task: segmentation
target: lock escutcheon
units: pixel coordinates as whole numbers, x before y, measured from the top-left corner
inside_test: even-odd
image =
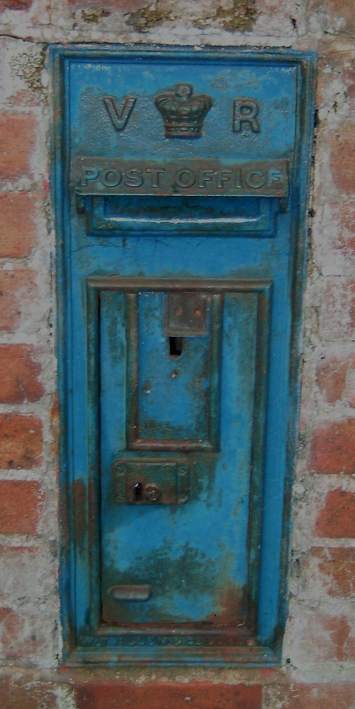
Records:
[[[161,490],[160,489],[156,484],[152,483],[147,483],[143,488],[143,496],[148,500],[151,502],[159,502],[161,498],[162,494]]]
[[[187,464],[181,461],[154,459],[127,459],[115,460],[112,467],[113,481],[113,491],[115,502],[122,504],[148,505],[155,504],[185,504],[189,497],[189,469]]]

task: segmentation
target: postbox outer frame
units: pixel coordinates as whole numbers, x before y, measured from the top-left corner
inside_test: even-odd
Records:
[[[215,47],[199,49],[191,47],[156,45],[73,45],[64,46],[54,45],[50,46],[50,61],[52,92],[54,96],[51,139],[52,171],[52,201],[56,224],[57,337],[59,416],[60,436],[59,449],[61,494],[59,507],[60,527],[60,574],[61,618],[63,634],[63,662],[70,665],[95,664],[137,665],[142,664],[215,666],[236,667],[276,666],[280,664],[282,652],[282,639],[288,611],[287,571],[291,528],[291,511],[290,502],[297,440],[301,385],[301,360],[302,308],[307,260],[307,209],[311,176],[313,136],[315,110],[314,97],[316,66],[316,53],[309,51]],[[297,181],[297,222],[294,228],[293,306],[289,378],[290,412],[288,424],[287,458],[283,515],[283,526],[281,556],[281,579],[270,581],[279,585],[279,603],[272,644],[265,642],[256,647],[236,647],[229,653],[201,652],[201,648],[176,648],[172,653],[161,647],[148,655],[143,647],[124,648],[116,647],[109,651],[96,647],[93,639],[92,648],[79,646],[76,638],[73,578],[73,566],[72,543],[75,538],[75,531],[71,523],[73,502],[70,490],[70,433],[68,427],[68,347],[70,332],[67,315],[69,306],[66,284],[68,261],[65,245],[65,228],[66,208],[63,187],[65,181],[69,186],[69,164],[64,133],[65,121],[63,108],[64,76],[69,61],[76,58],[111,58],[169,59],[179,56],[186,60],[218,59],[223,62],[244,61],[259,61],[286,62],[298,67],[302,77],[297,96],[300,119],[295,140],[294,169],[289,181]]]

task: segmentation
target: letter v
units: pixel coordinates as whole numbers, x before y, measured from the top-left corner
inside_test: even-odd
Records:
[[[118,131],[123,131],[126,126],[136,102],[136,98],[132,96],[128,96],[124,97],[123,101],[118,105],[115,98],[110,96],[105,96],[103,99],[104,104],[114,127]]]

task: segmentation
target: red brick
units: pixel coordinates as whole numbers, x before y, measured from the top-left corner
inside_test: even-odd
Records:
[[[0,496],[1,500],[0,515],[0,533],[5,534],[36,534],[42,498],[39,482],[33,481],[0,480]]]
[[[76,693],[78,709],[121,709],[181,709],[189,707],[194,709],[262,709],[261,687],[257,686],[216,684],[204,682],[197,682],[185,684],[159,683],[140,686],[123,683],[102,683],[84,684],[77,688]]]
[[[321,361],[317,370],[317,383],[324,397],[328,403],[334,403],[341,400],[355,406],[355,392],[351,380],[351,374],[355,372],[355,353],[346,357],[342,358],[335,356],[330,356]]]
[[[27,304],[33,302],[35,291],[35,277],[33,272],[26,269],[19,269],[14,271],[6,270],[0,271],[0,330],[11,332],[17,328],[21,321],[21,315],[25,312]]]
[[[35,211],[38,201],[38,193],[14,192],[7,193],[0,193],[0,257],[5,258],[20,258],[28,256],[31,252],[35,239]]]
[[[351,492],[338,489],[328,492],[326,497],[324,507],[320,512],[316,524],[316,532],[318,536],[334,538],[350,538],[355,537],[355,494]]]
[[[355,418],[350,419],[345,419],[341,421],[324,424],[317,429],[314,434],[311,445],[311,467],[315,472],[320,473],[332,474],[341,473],[350,474],[355,473]]]
[[[343,192],[351,194],[355,193],[355,173],[354,169],[355,157],[355,143],[354,139],[355,129],[355,124],[345,124],[340,131],[333,136],[331,143],[331,170],[336,187]]]
[[[6,9],[17,10],[25,10],[32,6],[32,0],[0,0],[0,11],[2,11]]]
[[[14,413],[8,414],[0,414],[0,468],[11,469],[15,469],[20,468],[29,469],[33,468],[41,463],[42,455],[42,425],[40,420],[33,416],[27,416]]]
[[[31,157],[35,142],[35,120],[33,116],[29,115],[2,113],[0,116],[0,179],[15,179],[31,173],[30,163]]]
[[[27,345],[0,345],[0,379],[1,383],[0,392],[0,403],[21,403],[27,401],[33,402],[38,400],[43,394],[43,387],[38,378],[41,370],[40,364],[34,360],[34,347]]]
[[[318,560],[318,568],[325,581],[325,587],[328,594],[333,597],[351,597],[355,595],[355,548],[347,547],[321,548],[312,548],[312,555]]]
[[[266,688],[265,693],[268,707],[282,707],[282,709],[350,709],[355,698],[355,684],[315,684],[282,686]],[[278,702],[281,697],[282,705]]]
[[[355,328],[355,283],[341,277],[335,278],[327,278],[326,281],[320,309],[320,324],[321,336],[323,340],[337,342],[341,340],[349,341],[354,336]]]

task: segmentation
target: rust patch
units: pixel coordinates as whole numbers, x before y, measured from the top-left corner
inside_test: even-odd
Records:
[[[235,585],[231,585],[221,591],[216,599],[216,612],[209,616],[208,621],[216,625],[224,625],[233,627],[237,626],[241,628],[245,627],[245,623],[246,611],[245,593],[244,589]]]
[[[83,547],[86,529],[85,519],[86,497],[86,489],[83,481],[79,479],[73,482],[72,489],[73,511],[73,516],[74,534],[77,546],[80,552],[83,552]]]
[[[60,522],[61,544],[64,551],[68,552],[70,544],[70,533],[68,521],[68,508],[69,504],[68,495],[68,489],[66,484],[63,489],[63,493],[59,498],[59,516]]]
[[[169,558],[166,548],[162,547],[153,552],[137,557],[135,564],[123,572],[116,570],[115,566],[107,567],[103,585],[107,589],[118,584],[129,585],[139,583],[149,584],[152,588],[152,593],[160,599],[159,622],[166,624],[172,623],[171,627],[175,627],[176,618],[171,616],[168,610],[169,606],[168,597],[177,593],[185,595],[190,591],[191,595],[202,593],[209,587],[214,587],[216,573],[207,557],[197,550],[185,544],[180,556],[175,559]],[[123,609],[118,610],[117,604],[113,600],[107,591],[104,595],[103,612],[103,621],[109,623],[134,624],[136,620],[136,607],[128,602]],[[146,620],[154,623],[155,619],[153,616]]]

